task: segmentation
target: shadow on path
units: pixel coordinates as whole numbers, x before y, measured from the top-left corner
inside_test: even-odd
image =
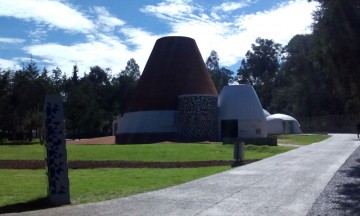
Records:
[[[337,199],[338,208],[342,211],[346,211],[350,213],[350,215],[360,215],[360,160],[359,158],[355,160],[354,160],[353,164],[355,165],[352,166],[348,168],[350,169],[341,171],[341,172],[346,178],[350,178],[348,182],[346,183],[338,186],[338,194],[344,199]]]
[[[51,205],[48,200],[47,197],[43,197],[43,198],[36,199],[28,202],[22,203],[18,203],[0,207],[0,214],[9,213],[17,213],[21,212],[37,210],[50,208],[56,206]]]
[[[337,216],[350,215],[348,216],[360,215],[360,146],[355,151],[342,166],[330,181],[312,207],[312,208],[307,216],[320,215],[326,215]]]

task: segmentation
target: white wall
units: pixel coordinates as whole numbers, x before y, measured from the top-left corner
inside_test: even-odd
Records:
[[[117,122],[118,128],[115,134],[132,133],[149,133],[153,132],[157,133],[166,132],[177,132],[177,121],[176,123],[177,115],[177,111],[173,110],[167,110],[163,111],[145,111],[133,112],[125,113],[123,117],[118,118]]]
[[[268,134],[284,134],[284,130],[282,122],[284,120],[280,119],[269,119],[267,120]]]
[[[266,116],[268,128],[268,134],[280,134],[291,133],[298,134],[302,133],[301,131],[299,122],[293,117],[288,115],[282,114],[274,114],[267,117]],[[286,127],[286,124],[292,124],[292,127],[293,131],[286,131],[290,128],[283,128]],[[285,127],[284,125],[285,123]]]

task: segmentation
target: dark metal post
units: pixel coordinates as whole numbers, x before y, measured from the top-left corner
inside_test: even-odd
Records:
[[[45,146],[47,158],[46,158],[48,181],[48,197],[51,204],[56,205],[70,204],[69,182],[68,173],[67,157],[66,144],[65,131],[64,118],[62,104],[62,100],[61,96],[57,95],[51,95],[45,97],[45,120],[46,142]]]
[[[240,165],[244,159],[244,143],[241,138],[237,138],[234,143],[234,161],[232,165],[234,167]]]

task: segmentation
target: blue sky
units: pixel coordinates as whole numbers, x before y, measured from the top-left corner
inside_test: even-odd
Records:
[[[6,68],[17,69],[28,62],[31,56],[40,68],[45,67],[51,70],[55,67],[59,67],[70,76],[73,64],[77,64],[81,73],[89,71],[89,67],[97,65],[103,68],[111,68],[114,75],[124,69],[128,60],[134,58],[142,71],[155,42],[159,37],[174,35],[191,37],[195,39],[204,60],[209,56],[211,50],[216,50],[220,58],[220,65],[235,71],[239,68],[241,61],[257,37],[268,38],[285,45],[294,35],[311,33],[312,13],[316,8],[317,4],[306,0],[171,0],[0,0],[0,68]]]

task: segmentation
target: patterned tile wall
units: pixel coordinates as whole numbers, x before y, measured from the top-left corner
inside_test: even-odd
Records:
[[[217,128],[218,106],[218,100],[217,96],[209,95],[185,95],[179,97],[178,102],[179,124],[179,132],[181,139],[185,139],[185,141],[217,141]]]

